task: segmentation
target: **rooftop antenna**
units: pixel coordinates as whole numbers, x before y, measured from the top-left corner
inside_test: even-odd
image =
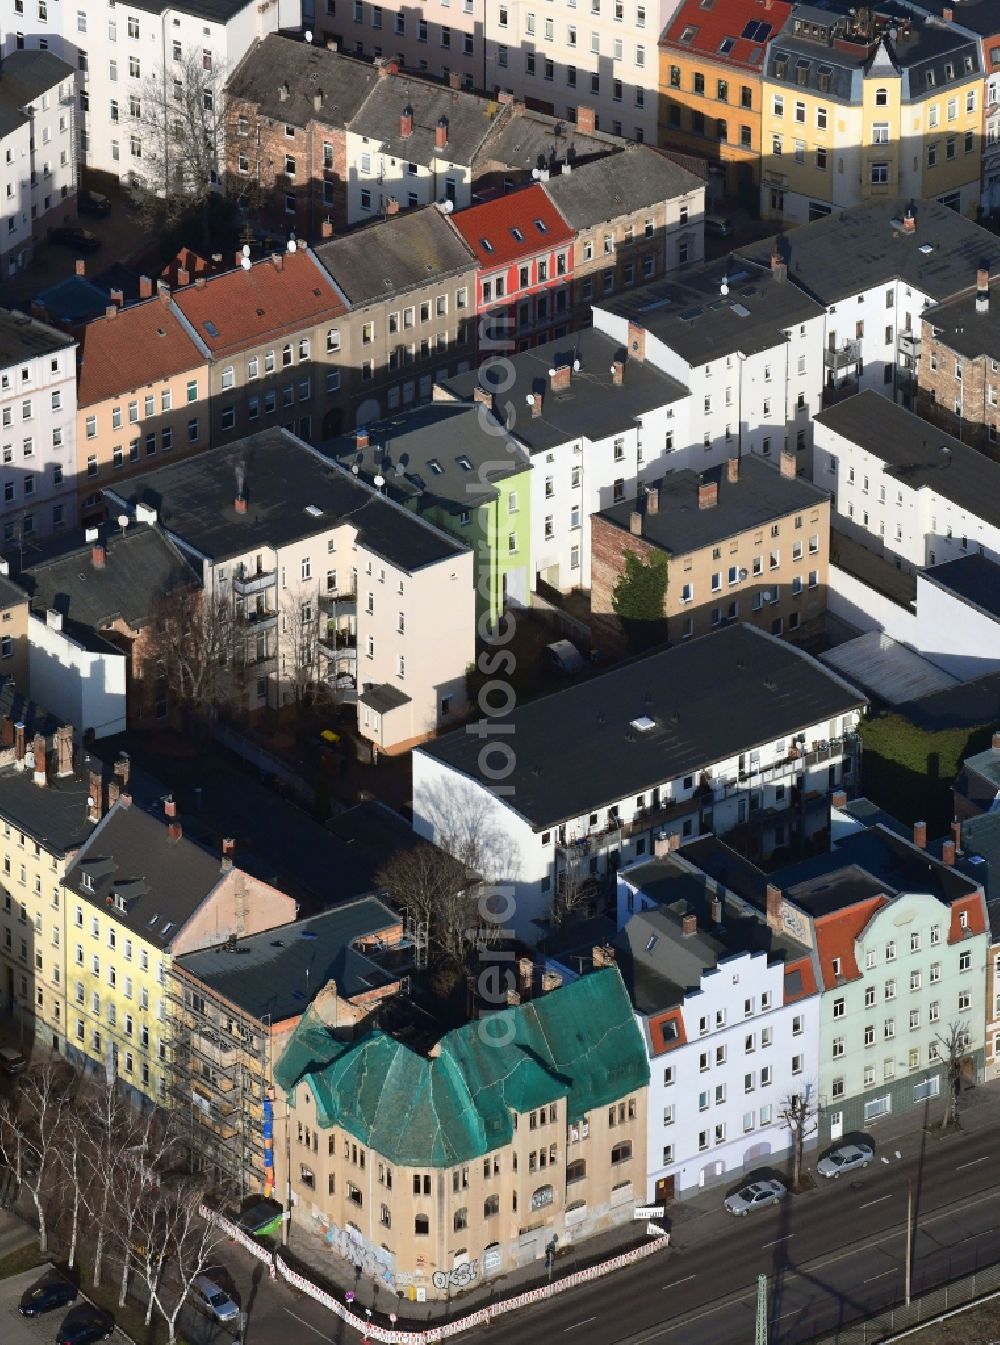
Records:
[[[724,275],[721,281],[720,288],[720,292],[723,297],[727,296],[729,292],[728,276]]]
[[[117,518],[117,522],[122,531],[122,537],[124,538],[130,520],[128,514],[122,513]]]
[[[291,233],[287,245],[287,252],[291,254],[295,253],[297,249],[297,244],[293,233]]]

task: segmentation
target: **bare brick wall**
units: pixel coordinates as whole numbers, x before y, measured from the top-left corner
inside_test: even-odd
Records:
[[[922,341],[918,367],[917,412],[923,417],[942,429],[992,457],[1000,459],[1000,407],[991,403],[991,394],[1000,402],[1000,371],[993,369],[993,360],[984,355],[974,359],[966,357],[947,344],[946,336],[935,337],[932,324],[924,320],[922,324]],[[962,415],[956,413],[956,404],[961,401]],[[961,378],[956,374],[956,363],[961,367]]]
[[[593,635],[596,646],[608,652],[625,649],[627,643],[621,623],[614,613],[613,600],[614,590],[626,567],[626,553],[633,552],[641,562],[648,563],[652,557],[663,553],[641,537],[632,534],[595,514],[590,519],[591,533],[591,606]]]

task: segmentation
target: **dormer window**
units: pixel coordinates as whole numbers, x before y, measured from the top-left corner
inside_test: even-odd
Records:
[[[832,959],[832,969],[835,977],[840,977],[841,973],[841,957],[836,957]]]
[[[94,890],[92,877],[88,872],[84,871],[82,873],[82,885],[84,889],[92,892]]]

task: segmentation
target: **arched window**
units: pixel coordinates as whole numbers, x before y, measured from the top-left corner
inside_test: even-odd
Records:
[[[468,1209],[464,1207],[457,1210],[454,1215],[453,1222],[454,1231],[457,1232],[468,1228]]]
[[[487,1197],[484,1203],[483,1217],[487,1219],[499,1214],[499,1194],[494,1194]]]
[[[566,1171],[566,1179],[568,1184],[586,1179],[586,1161],[582,1159],[578,1159],[569,1164]]]
[[[425,1236],[429,1235],[429,1217],[425,1215],[419,1214],[415,1216],[414,1227],[415,1236]]]
[[[632,1145],[631,1141],[622,1141],[615,1145],[611,1152],[611,1159],[612,1165],[616,1165],[624,1163],[630,1160],[632,1156]]]
[[[877,87],[875,93],[875,105],[882,107],[887,106],[888,102],[888,92],[886,87]]]
[[[551,1185],[547,1185],[537,1188],[533,1193],[531,1199],[531,1209],[534,1211],[549,1205],[553,1203],[553,1189]]]

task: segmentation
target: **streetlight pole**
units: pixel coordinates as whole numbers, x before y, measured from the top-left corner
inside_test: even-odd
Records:
[[[912,1179],[907,1179],[907,1214],[905,1260],[905,1305],[909,1306],[911,1299],[912,1247],[912,1202],[913,1198],[912,1185]]]

